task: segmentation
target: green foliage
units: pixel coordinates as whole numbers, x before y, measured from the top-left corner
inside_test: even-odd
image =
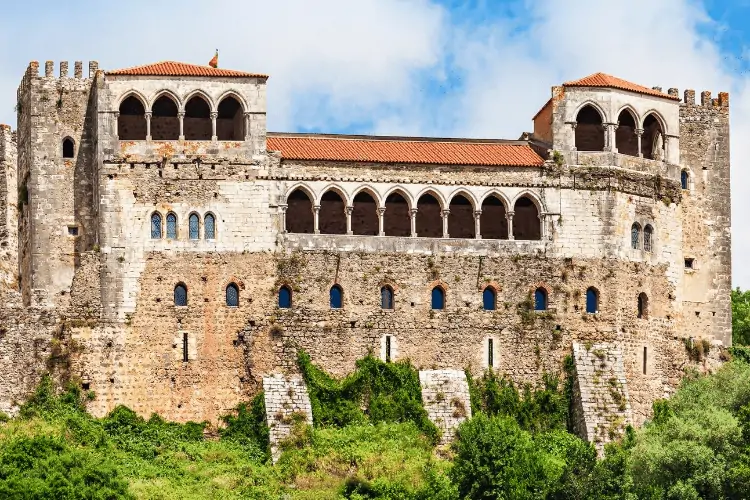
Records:
[[[739,287],[731,291],[732,323],[732,343],[735,345],[750,345],[750,291],[741,291]]]
[[[270,453],[269,430],[265,420],[265,405],[264,394],[261,392],[254,398],[249,407],[244,402],[237,407],[236,415],[227,415],[221,418],[225,425],[225,428],[219,430],[222,440],[232,441],[249,448],[259,447],[265,454],[265,458],[268,458]]]
[[[428,418],[421,399],[421,389],[417,370],[407,361],[401,361],[394,363],[385,363],[371,356],[357,360],[355,372],[340,380],[336,380],[312,363],[308,354],[300,350],[298,357],[298,363],[307,385],[313,412],[313,419],[316,425],[342,427],[348,425],[360,425],[365,423],[394,422],[413,422],[433,443],[439,439],[439,430]]]

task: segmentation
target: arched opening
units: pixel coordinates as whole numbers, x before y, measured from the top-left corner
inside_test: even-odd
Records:
[[[151,239],[162,239],[162,217],[160,213],[156,212],[151,215]]]
[[[321,234],[346,234],[346,224],[345,203],[342,197],[337,191],[329,190],[323,194],[321,198],[319,216],[319,229]]]
[[[541,226],[538,209],[532,200],[525,196],[517,200],[514,206],[513,227],[513,231],[514,239],[519,240],[541,240]]]
[[[630,110],[624,108],[621,112],[618,118],[618,126],[615,133],[615,137],[616,147],[619,153],[638,157],[638,140],[636,132],[636,123],[635,118]]]
[[[210,107],[207,101],[201,95],[195,95],[185,104],[185,114],[183,122],[183,128],[185,140],[204,141],[210,141],[212,138],[213,125],[210,115]]]
[[[508,239],[508,225],[506,208],[502,201],[497,196],[491,195],[482,202],[480,221],[480,231],[482,239]]]
[[[649,114],[645,119],[643,123],[643,132],[641,142],[641,149],[644,158],[656,160],[663,160],[665,156],[664,132],[658,119],[653,114]]]
[[[204,239],[208,240],[212,240],[216,238],[216,226],[215,217],[213,214],[209,213],[204,216]]]
[[[586,312],[590,314],[598,313],[599,307],[599,294],[597,290],[593,287],[589,287],[586,292]]]
[[[154,103],[152,107],[152,115],[150,123],[151,138],[156,141],[175,140],[179,140],[179,130],[178,107],[175,101],[169,96],[165,94],[159,97]]]
[[[233,283],[229,283],[226,288],[226,305],[229,307],[239,307],[239,289],[237,285]]]
[[[377,210],[377,203],[371,194],[363,190],[355,196],[353,200],[353,208],[351,218],[351,226],[353,234],[358,235],[379,235],[379,222]]]
[[[180,283],[175,286],[174,291],[174,306],[187,306],[187,289],[185,285]]]
[[[70,159],[74,158],[75,154],[75,144],[72,139],[68,137],[63,140],[62,147],[62,157],[65,159]]]
[[[240,141],[244,140],[245,132],[245,128],[243,108],[238,100],[232,96],[227,96],[219,103],[216,128],[217,132],[217,137],[219,141]]]
[[[483,294],[483,310],[496,310],[496,291],[491,287],[489,286],[484,289]]]
[[[443,236],[443,227],[441,210],[441,206],[437,198],[431,194],[425,193],[418,199],[417,204],[418,211],[416,217],[416,232],[419,237],[426,237],[439,238]]]
[[[640,226],[638,223],[634,223],[631,227],[631,248],[637,250],[640,248]]]
[[[641,292],[638,296],[637,303],[638,312],[636,317],[645,319],[648,318],[648,297],[645,292]]]
[[[330,308],[334,309],[338,309],[342,308],[343,298],[343,289],[339,285],[335,285],[331,287],[329,295],[330,303]]]
[[[386,285],[386,286],[381,287],[381,308],[384,309],[390,310],[394,309],[394,293],[391,287]]]
[[[468,198],[460,194],[452,198],[449,205],[448,228],[448,233],[451,238],[475,238],[476,235],[474,217],[474,208]]]
[[[284,285],[279,289],[278,296],[278,307],[283,309],[287,309],[291,307],[292,301],[292,294],[291,290],[288,286]]]
[[[411,218],[408,204],[406,199],[401,193],[395,192],[387,197],[385,203],[384,224],[384,233],[388,236],[394,236],[407,237],[411,236]]]
[[[689,175],[687,171],[683,169],[681,172],[680,183],[681,181],[681,189],[685,190],[689,189]]]
[[[310,234],[314,233],[314,218],[311,198],[307,194],[303,189],[295,189],[287,198],[287,207],[285,219],[286,231],[290,233],[297,233]]]
[[[147,131],[145,115],[145,107],[142,100],[132,95],[122,101],[119,107],[119,115],[117,119],[118,140],[146,140]]]
[[[645,225],[643,232],[643,250],[646,252],[652,252],[653,246],[653,229],[651,225]]]
[[[439,286],[437,286],[432,289],[431,296],[431,308],[434,310],[443,310],[445,307],[445,291]]]
[[[194,240],[199,239],[199,232],[200,220],[198,214],[192,213],[189,217],[189,239]]]
[[[535,290],[534,295],[534,309],[537,311],[543,311],[547,310],[548,304],[548,298],[547,291],[543,288],[540,287]]]
[[[579,112],[576,119],[575,138],[575,145],[577,150],[582,151],[604,151],[605,141],[603,123],[603,119],[599,112],[591,105],[585,105]]]
[[[166,235],[167,239],[177,239],[177,218],[175,214],[170,212],[167,216],[166,221]]]

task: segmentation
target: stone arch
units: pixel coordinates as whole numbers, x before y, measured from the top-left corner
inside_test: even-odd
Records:
[[[216,105],[214,101],[208,93],[201,89],[194,89],[185,95],[182,100],[183,106],[181,111],[186,111],[187,103],[197,96],[201,98],[208,104],[209,108],[209,112],[216,112]]]
[[[346,234],[347,230],[346,217],[346,208],[349,204],[345,193],[339,186],[331,185],[322,191],[318,204],[320,208],[318,217],[319,231],[322,234]]]
[[[62,153],[62,158],[67,159],[72,159],[75,157],[76,147],[75,142],[70,136],[66,136],[63,140],[61,145]]]
[[[178,307],[184,307],[188,305],[188,288],[184,282],[178,282],[174,288],[174,305]]]
[[[218,219],[215,213],[211,212],[206,212],[203,219],[204,235],[204,240],[213,240],[217,238],[217,225]]]
[[[163,236],[163,218],[161,213],[157,211],[153,211],[150,216],[150,227],[151,239],[161,239]]]
[[[199,240],[200,236],[201,217],[198,213],[193,211],[189,214],[188,219],[188,238],[191,240]]]
[[[618,114],[617,122],[618,126],[615,133],[615,145],[619,153],[637,157],[639,153],[638,148],[638,137],[636,131],[637,130],[638,116],[630,106],[625,106]]]
[[[680,184],[682,190],[692,190],[692,176],[690,170],[687,168],[683,168],[680,173]]]
[[[437,284],[432,287],[431,292],[431,310],[446,310],[447,294],[446,287],[441,284]]]
[[[249,106],[247,102],[240,92],[233,89],[229,89],[220,94],[219,97],[214,101],[217,103],[221,103],[224,99],[228,97],[232,97],[238,101],[244,113],[249,110]],[[217,109],[218,111],[218,104]]]
[[[648,319],[649,315],[649,302],[648,295],[644,292],[640,292],[637,298],[637,318]]]
[[[379,216],[378,212],[379,206],[378,196],[372,188],[366,186],[357,190],[352,199],[351,228],[353,234],[358,235],[370,235],[374,236],[379,234]]]
[[[513,205],[513,231],[514,239],[519,240],[541,240],[542,233],[541,222],[542,205],[534,194],[527,192],[521,192],[515,199]]]
[[[239,307],[239,288],[237,284],[231,281],[225,288],[225,302],[228,307]]]
[[[180,100],[170,91],[164,90],[156,95],[151,105],[151,110],[152,116],[150,122],[151,136],[153,140],[161,141],[168,140],[178,140],[180,128],[178,114],[180,107]]]
[[[178,237],[178,218],[175,212],[169,211],[166,217],[166,238],[170,240],[176,240]]]
[[[289,233],[295,233],[310,234],[314,233],[314,224],[313,201],[315,197],[310,189],[304,185],[297,185],[290,190],[286,197],[286,201],[287,207],[285,217],[285,231]]]
[[[473,196],[464,190],[459,190],[450,196],[448,223],[448,232],[451,238],[463,238],[467,239],[476,237],[474,213],[476,205],[476,201]]]
[[[387,192],[383,202],[385,210],[384,215],[384,231],[385,235],[390,236],[407,237],[411,236],[411,214],[412,204],[408,192],[402,188],[398,187],[394,187]]]
[[[603,125],[605,121],[606,115],[599,106],[592,102],[588,102],[580,107],[575,116],[576,127],[575,128],[575,145],[577,150],[582,151],[603,151],[605,144],[605,133]]]
[[[443,237],[443,231],[442,212],[444,205],[442,198],[437,192],[431,189],[426,189],[417,197],[416,232],[419,237],[428,237],[439,238]]]
[[[589,314],[595,314],[599,312],[600,296],[600,292],[595,286],[591,286],[587,288],[585,297],[586,303],[585,311]]]
[[[655,160],[663,160],[665,157],[665,138],[666,130],[663,118],[655,111],[651,111],[645,114],[641,127],[643,130],[641,141],[641,151],[644,158]]]
[[[132,90],[123,95],[118,105],[117,129],[117,133],[119,140],[146,140],[147,132],[147,128],[145,115],[148,101],[144,96],[135,90]]]
[[[487,285],[482,291],[482,306],[484,310],[490,310],[494,311],[497,307],[497,290],[495,286],[491,285]]]
[[[480,228],[480,232],[483,239],[508,239],[508,230],[507,211],[508,201],[502,194],[495,192],[490,192],[483,200],[481,205]]]
[[[219,141],[243,141],[246,134],[245,131],[245,108],[242,101],[233,93],[225,93],[217,104],[216,134]]]
[[[213,111],[211,99],[203,91],[194,91],[186,101],[185,103],[183,123],[183,131],[185,140],[200,141],[211,141],[213,134],[213,126],[211,116]]]
[[[638,222],[634,222],[631,226],[631,248],[637,251],[640,247],[641,233],[641,227]]]

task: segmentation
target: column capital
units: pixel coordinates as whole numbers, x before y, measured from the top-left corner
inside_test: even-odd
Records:
[[[146,111],[144,114],[145,118],[149,120],[152,118],[152,111]]]
[[[513,217],[514,215],[514,211],[510,210],[512,211],[507,211],[506,213],[506,217]]]
[[[450,213],[450,209],[443,209],[441,212],[444,217],[447,217]]]
[[[635,134],[639,137],[641,137],[643,135],[644,131],[644,129],[640,128],[636,128],[635,130]]]
[[[384,207],[379,207],[377,208],[377,212],[381,217],[386,212],[386,208]]]
[[[418,212],[418,208],[411,208],[410,211],[411,216],[415,216]]]
[[[212,112],[210,112],[210,117],[213,121],[214,120],[218,118],[218,112],[214,111]]]
[[[186,112],[184,111],[178,111],[177,116],[178,118],[182,119],[186,116]]]
[[[345,208],[345,212],[347,215],[351,215],[353,213],[354,207],[352,206],[346,206]]]
[[[282,212],[286,212],[288,205],[286,204],[278,204],[278,207]]]
[[[319,212],[319,211],[321,207],[321,205],[315,204],[317,205],[313,205],[313,210],[317,212]]]

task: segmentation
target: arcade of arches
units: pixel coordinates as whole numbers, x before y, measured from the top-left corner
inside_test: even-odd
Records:
[[[575,134],[575,146],[578,151],[592,152],[613,150],[611,141],[614,140],[614,148],[618,153],[655,160],[663,160],[665,156],[665,141],[663,128],[659,120],[653,113],[649,113],[643,121],[642,129],[638,127],[637,119],[631,110],[626,108],[619,113],[616,123],[605,123],[601,114],[593,105],[586,105],[578,112],[574,126]],[[614,135],[607,135],[610,130],[614,131]]]
[[[284,213],[285,232],[307,234],[336,234],[438,238],[542,240],[542,227],[540,213],[535,203],[528,197],[524,196],[516,200],[512,211],[507,211],[503,201],[496,196],[490,195],[481,203],[481,210],[476,210],[468,197],[462,194],[453,195],[447,209],[443,209],[435,194],[428,192],[419,197],[415,207],[411,207],[406,194],[396,191],[387,196],[384,207],[379,207],[373,194],[364,190],[355,195],[351,206],[347,206],[343,194],[332,188],[323,194],[318,205],[313,204],[314,197],[303,188],[297,188],[288,195]]]

